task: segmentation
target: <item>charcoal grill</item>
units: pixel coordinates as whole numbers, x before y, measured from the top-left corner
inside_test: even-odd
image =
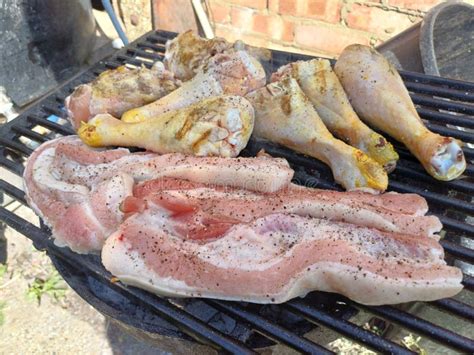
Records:
[[[391,306],[369,307],[357,304],[341,296],[315,291],[303,299],[296,299],[281,305],[261,305],[200,299],[170,299],[158,297],[137,288],[125,286],[119,282],[112,282],[111,275],[103,268],[97,255],[78,255],[65,248],[59,248],[52,243],[49,230],[44,226],[39,227],[0,206],[0,220],[31,239],[37,249],[46,251],[61,274],[76,292],[102,313],[139,330],[208,344],[224,352],[239,353],[253,353],[255,349],[277,343],[281,343],[303,353],[332,353],[327,349],[303,336],[314,327],[327,328],[374,351],[399,354],[412,353],[406,348],[351,322],[351,318],[361,310],[385,321],[439,343],[442,347],[467,353],[474,353],[474,340],[461,335],[461,326],[451,330],[415,315],[405,307]],[[75,133],[65,120],[64,99],[78,85],[92,80],[103,71],[123,65],[150,67],[154,61],[163,59],[164,43],[177,34],[163,31],[158,31],[147,34],[106,60],[98,63],[72,80],[14,120],[0,127],[0,165],[20,177],[23,172],[25,159],[30,155],[34,146],[54,137]],[[448,263],[463,268],[465,290],[471,297],[474,286],[474,206],[473,202],[474,180],[474,150],[468,146],[463,149],[469,164],[463,178],[450,182],[438,182],[426,174],[421,166],[407,150],[396,142],[392,142],[401,156],[397,169],[390,175],[389,191],[418,193],[427,199],[431,212],[439,217],[444,225],[442,244],[445,250]],[[415,73],[400,72],[421,117],[432,131],[457,138],[474,145],[474,84]],[[252,140],[242,155],[253,155],[262,148],[272,155],[286,158],[295,170],[295,182],[309,186],[332,189],[338,189],[328,168],[316,160],[267,142]],[[474,320],[474,306],[455,299],[445,299],[426,304],[449,314],[461,322]],[[310,57],[273,50],[268,70],[274,70],[285,63]],[[25,205],[24,192],[2,177],[0,181],[0,190]],[[43,132],[39,133],[32,128],[42,127]]]

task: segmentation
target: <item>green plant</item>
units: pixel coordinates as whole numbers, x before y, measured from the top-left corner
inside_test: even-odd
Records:
[[[0,264],[0,279],[2,279],[6,273],[8,268],[7,269],[7,264]]]
[[[379,336],[382,336],[383,334],[383,329],[378,328],[376,325],[370,325],[368,322],[363,325],[363,328],[372,332]]]
[[[27,293],[28,298],[37,300],[39,305],[41,303],[41,299],[44,294],[48,294],[48,295],[53,297],[57,300],[64,297],[66,292],[67,288],[63,280],[57,271],[53,270],[46,278],[35,277],[34,281],[29,287]]]
[[[5,316],[3,312],[6,307],[6,301],[0,301],[0,326],[2,326],[3,325],[5,320]]]
[[[402,341],[402,344],[409,349],[409,350],[414,351],[421,355],[427,355],[427,353],[419,344],[422,338],[420,337],[415,338],[413,334],[410,333],[410,334],[404,337]]]

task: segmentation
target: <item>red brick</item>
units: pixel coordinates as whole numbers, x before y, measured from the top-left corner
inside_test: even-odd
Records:
[[[232,8],[231,13],[231,20],[232,26],[236,27],[237,29],[246,30],[250,30],[252,23],[253,10],[246,8]]]
[[[240,36],[239,34],[239,39],[246,43],[247,44],[254,46],[263,48],[267,48],[270,46],[270,42],[268,38],[262,37],[258,37],[254,35],[242,34]]]
[[[347,46],[351,44],[356,43],[368,45],[370,41],[370,34],[360,33],[350,29],[340,26],[335,26],[320,24],[314,24],[312,25],[296,25],[295,30],[295,42],[303,47],[309,48],[313,50],[325,51],[334,54],[339,54]]]
[[[267,0],[228,0],[226,1],[232,4],[237,5],[244,7],[248,7],[256,9],[260,9],[262,10],[267,8]]]
[[[386,36],[388,32],[392,35],[400,32],[413,25],[413,23],[406,14],[402,14],[395,11],[387,11],[380,8],[363,6],[362,5],[352,4],[351,11],[346,17],[346,22],[349,27],[377,34],[381,36]]]
[[[292,42],[294,38],[294,25],[293,23],[288,21],[284,21],[283,25],[283,29],[281,34],[281,38],[280,39],[285,42]]]
[[[278,11],[280,14],[287,15],[296,15],[297,13],[297,0],[288,0],[286,1],[281,1],[279,4]]]
[[[253,19],[252,30],[256,32],[261,32],[259,33],[267,34],[269,31],[269,24],[270,20],[269,16],[262,15],[258,14],[254,14]]]
[[[416,10],[427,11],[438,4],[444,1],[440,0],[389,0],[388,3],[392,6],[400,7],[400,8]]]
[[[282,40],[290,43],[293,39],[293,24],[290,22],[283,19],[277,15],[268,15],[254,14],[253,19],[253,24],[252,28],[254,32],[257,32],[265,35],[275,40]]]
[[[219,4],[211,3],[209,7],[210,16],[210,20],[214,22],[221,23],[229,23],[230,19],[230,7],[228,6]]]
[[[278,12],[283,15],[300,16],[304,14],[306,6],[306,0],[279,0],[279,3]]]
[[[307,0],[306,5],[306,9],[302,15],[306,17],[313,18],[326,21],[327,22],[335,23],[339,22],[340,18],[341,2],[337,0]]]
[[[310,17],[324,18],[326,10],[326,5],[328,1],[322,0],[308,0],[307,3],[307,16]]]
[[[215,31],[215,35],[219,37],[225,38],[227,40],[231,42],[235,42],[238,39],[240,39],[240,34],[236,31],[234,27],[218,24],[216,24],[214,29]]]
[[[269,12],[278,13],[279,11],[279,0],[268,0],[268,10]]]

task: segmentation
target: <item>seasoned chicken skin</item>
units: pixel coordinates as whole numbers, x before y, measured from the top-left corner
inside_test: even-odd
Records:
[[[202,156],[211,156],[234,157],[245,147],[253,129],[254,121],[254,110],[250,104],[245,98],[238,96],[219,96],[209,98],[182,109],[159,115],[142,122],[130,123],[124,122],[107,114],[97,116],[87,123],[83,123],[78,132],[79,137],[87,144],[94,147],[113,146],[113,145],[138,147],[159,153],[170,153],[177,152]]]
[[[287,146],[305,154],[312,156],[324,162],[331,167],[335,180],[347,190],[362,189],[369,189],[377,191],[383,191],[387,188],[388,180],[387,175],[382,166],[362,152],[333,137],[322,121],[309,100],[298,85],[295,79],[287,76],[280,81],[272,83],[246,96],[255,108],[255,122],[254,135]]]
[[[354,111],[340,82],[333,70],[329,61],[324,59],[315,59],[307,61],[298,61],[284,66],[272,75],[272,81],[278,81],[283,75],[289,75],[296,79],[302,90],[310,100],[327,128],[338,138],[359,149],[383,166],[388,173],[394,170],[398,159],[398,155],[391,144],[382,136],[375,132],[362,122]]]
[[[268,61],[271,55],[269,50],[249,46],[240,41],[236,41],[235,43],[231,43],[222,38],[205,39],[196,35],[190,30],[179,35],[172,40],[167,41],[164,62],[166,68],[175,74],[178,79],[185,81],[192,79],[204,66],[213,57],[221,53],[231,54],[239,50],[244,50],[257,59]]]
[[[191,80],[185,83],[178,89],[166,96],[156,101],[142,107],[131,110],[123,114],[122,121],[127,122],[140,122],[167,112],[189,106],[206,98],[221,95],[236,95],[243,96],[248,93],[265,85],[265,73],[262,67],[258,61],[243,51],[239,51],[230,55],[224,54],[215,57],[207,64],[206,68]]]
[[[150,69],[144,67],[133,69],[122,66],[112,70],[108,70],[100,74],[100,76],[92,82],[78,86],[71,95],[66,98],[65,105],[68,113],[68,117],[73,127],[77,130],[80,126],[80,122],[86,122],[97,114],[108,113],[116,117],[120,117],[124,112],[133,108],[142,106],[158,99],[170,93],[179,87],[179,81],[175,79],[172,73],[164,69],[163,64],[158,62]]]
[[[335,71],[341,82],[355,110],[364,121],[378,129],[385,132],[406,145],[409,150],[416,156],[430,175],[439,180],[449,181],[454,179],[462,174],[466,167],[466,163],[460,142],[453,138],[441,136],[428,130],[421,120],[397,71],[382,55],[369,47],[361,45],[351,45],[344,50],[335,66]]]

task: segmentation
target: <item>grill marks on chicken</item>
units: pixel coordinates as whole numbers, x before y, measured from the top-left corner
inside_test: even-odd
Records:
[[[24,187],[28,203],[52,230],[57,245],[66,246],[79,253],[86,253],[100,250],[105,239],[118,228],[124,216],[121,206],[125,198],[132,195],[134,182],[165,177],[174,177],[196,182],[237,187],[264,192],[273,192],[287,186],[292,177],[293,172],[284,160],[264,157],[231,159],[221,158],[198,158],[175,154],[159,155],[146,153],[131,153],[125,149],[99,151],[86,147],[77,136],[62,137],[46,143],[35,150],[28,160],[24,175]]]
[[[453,138],[441,136],[432,132],[427,129],[420,118],[397,70],[380,54],[369,47],[361,45],[351,45],[346,48],[340,56],[335,66],[335,71],[341,82],[355,110],[363,120],[382,131],[387,133],[407,146],[422,164],[427,172],[436,179],[447,181],[452,180],[460,176],[466,168],[466,163],[460,142]]]
[[[136,191],[137,196],[146,196],[146,208],[128,218],[107,241],[102,252],[103,265],[122,281],[163,295],[174,296],[207,297],[263,303],[279,303],[315,290],[338,292],[364,304],[385,304],[419,300],[430,300],[455,295],[461,288],[461,271],[445,265],[441,246],[432,238],[392,232],[339,221],[341,214],[329,220],[315,217],[309,213],[286,208],[269,211],[263,206],[276,206],[268,198],[233,190],[212,189],[194,184],[185,184],[168,180],[155,182],[150,186]],[[288,191],[283,190],[276,193],[280,198],[290,200],[296,188],[290,187]]]
[[[124,112],[133,108],[139,107],[154,101],[166,95],[175,90],[179,87],[179,81],[176,80],[171,72],[165,70],[162,63],[158,62],[150,69],[144,67],[132,69],[122,66],[112,70],[108,70],[100,74],[99,77],[90,83],[78,86],[72,94],[66,98],[65,105],[68,113],[68,117],[74,129],[78,129],[82,122],[87,122],[93,117],[98,114],[108,113],[115,117],[120,117]]]
[[[226,95],[234,95],[243,96],[248,93],[265,85],[266,78],[264,70],[259,62],[244,51],[237,51],[231,54],[221,54],[213,57],[203,70],[198,73],[193,79],[184,83],[181,87],[162,98],[145,106],[128,111],[123,114],[121,119],[125,122],[139,122],[147,120],[167,112],[187,107],[202,100],[215,96]]]
[[[311,102],[329,131],[340,139],[361,150],[384,167],[388,173],[394,170],[398,159],[398,155],[391,144],[382,136],[371,129],[360,120],[352,108],[341,84],[332,69],[329,61],[322,59],[315,59],[307,61],[298,61],[284,66],[272,75],[272,81],[278,81],[285,76],[290,76],[296,79],[302,90]]]
[[[78,132],[79,137],[87,144],[94,147],[113,146],[127,146],[144,148],[159,153],[167,153],[176,152],[201,156],[211,156],[234,157],[246,146],[252,132],[254,124],[254,109],[245,98],[237,96],[218,96],[206,99],[181,109],[156,116],[144,121],[132,123],[125,122],[108,115],[98,115],[87,123],[82,125]]]
[[[312,105],[299,86],[295,79],[287,76],[280,81],[272,83],[246,96],[252,104],[255,110],[255,122],[254,135],[286,146],[319,159],[330,166],[335,180],[347,190],[362,189],[369,189],[373,191],[383,191],[387,188],[388,178],[382,166],[361,151],[333,137],[324,124]]]

